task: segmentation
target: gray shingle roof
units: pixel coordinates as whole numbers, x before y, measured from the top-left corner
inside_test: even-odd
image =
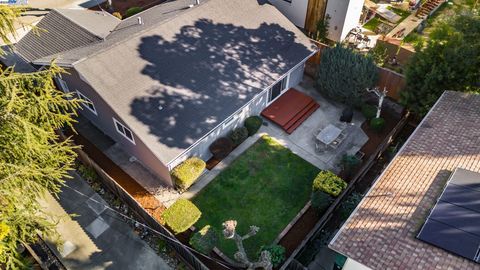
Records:
[[[275,8],[269,4],[262,5],[256,0],[208,0],[193,8],[181,9],[193,1],[181,0],[155,7],[124,21],[103,41],[87,47],[75,49],[58,55],[57,63],[71,65],[97,92],[133,131],[154,153],[161,161],[167,164],[259,93],[311,54],[315,50],[309,39]],[[137,25],[137,16],[143,17],[144,25]]]
[[[53,59],[55,59],[59,65],[70,65],[93,54],[106,50],[118,43],[133,37],[138,34],[164,22],[165,21],[172,18],[186,10],[191,5],[195,3],[195,0],[176,0],[158,5],[144,11],[133,16],[120,21],[114,29],[104,38],[102,42],[93,43],[89,46],[77,47],[67,51],[63,51],[37,59],[32,63],[40,65],[48,64]],[[138,24],[138,17],[142,17],[143,25]]]
[[[99,42],[116,26],[121,22],[111,15],[100,12],[72,9],[68,10],[64,9],[53,10],[38,23],[39,32],[38,34],[31,31],[16,44],[15,48],[17,53],[27,60],[32,62],[40,58],[83,47]]]

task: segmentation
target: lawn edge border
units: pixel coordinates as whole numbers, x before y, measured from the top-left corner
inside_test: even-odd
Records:
[[[300,210],[297,214],[278,235],[276,239],[272,242],[277,245],[280,241],[290,230],[301,218],[310,207],[311,205],[311,200],[308,200],[304,207]]]

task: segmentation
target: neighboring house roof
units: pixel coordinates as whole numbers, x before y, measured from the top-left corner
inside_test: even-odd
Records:
[[[50,63],[51,60],[55,59],[58,65],[62,65],[69,66],[94,54],[107,50],[111,47],[149,29],[155,27],[183,12],[195,3],[195,0],[175,0],[158,5],[120,21],[114,29],[103,40],[93,43],[88,46],[77,47],[73,49],[59,52],[36,59],[32,63],[39,65],[44,65]],[[142,17],[142,25],[138,24],[138,17]]]
[[[208,0],[195,7],[184,9],[190,1],[182,0],[159,5],[123,21],[103,40],[92,45],[70,50],[35,61],[44,61],[46,65],[54,56],[60,65],[72,66],[86,82],[92,86],[132,130],[166,165],[248,102],[259,93],[314,52],[315,48],[307,37],[271,5],[261,4],[256,0]],[[143,25],[137,23],[137,17],[142,17]]]
[[[37,32],[31,31],[24,36],[15,46],[16,52],[28,61],[32,62],[40,58],[81,47],[84,47],[100,41],[105,37],[120,23],[119,19],[107,13],[77,9],[54,9],[35,26],[38,28]]]
[[[374,269],[480,269],[480,265],[419,240],[415,238],[440,195],[452,171],[459,167],[480,173],[480,95],[446,91],[438,101],[386,169],[330,244],[331,248],[360,263]]]

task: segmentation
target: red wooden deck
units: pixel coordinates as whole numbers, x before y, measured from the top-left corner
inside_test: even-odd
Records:
[[[312,98],[305,94],[293,88],[288,90],[270,105],[262,111],[261,115],[275,123],[284,129],[289,135],[314,112],[321,106]]]

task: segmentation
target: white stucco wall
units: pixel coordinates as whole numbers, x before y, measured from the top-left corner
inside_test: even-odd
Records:
[[[350,30],[357,26],[362,12],[362,8],[365,0],[329,0],[327,4],[326,10],[326,14],[330,15],[329,28],[329,32],[328,39],[338,42],[343,40],[346,36]]]
[[[305,27],[306,13],[307,15],[308,0],[293,0],[289,3],[288,1],[282,0],[268,0],[273,5],[284,15],[297,26],[303,28]]]

